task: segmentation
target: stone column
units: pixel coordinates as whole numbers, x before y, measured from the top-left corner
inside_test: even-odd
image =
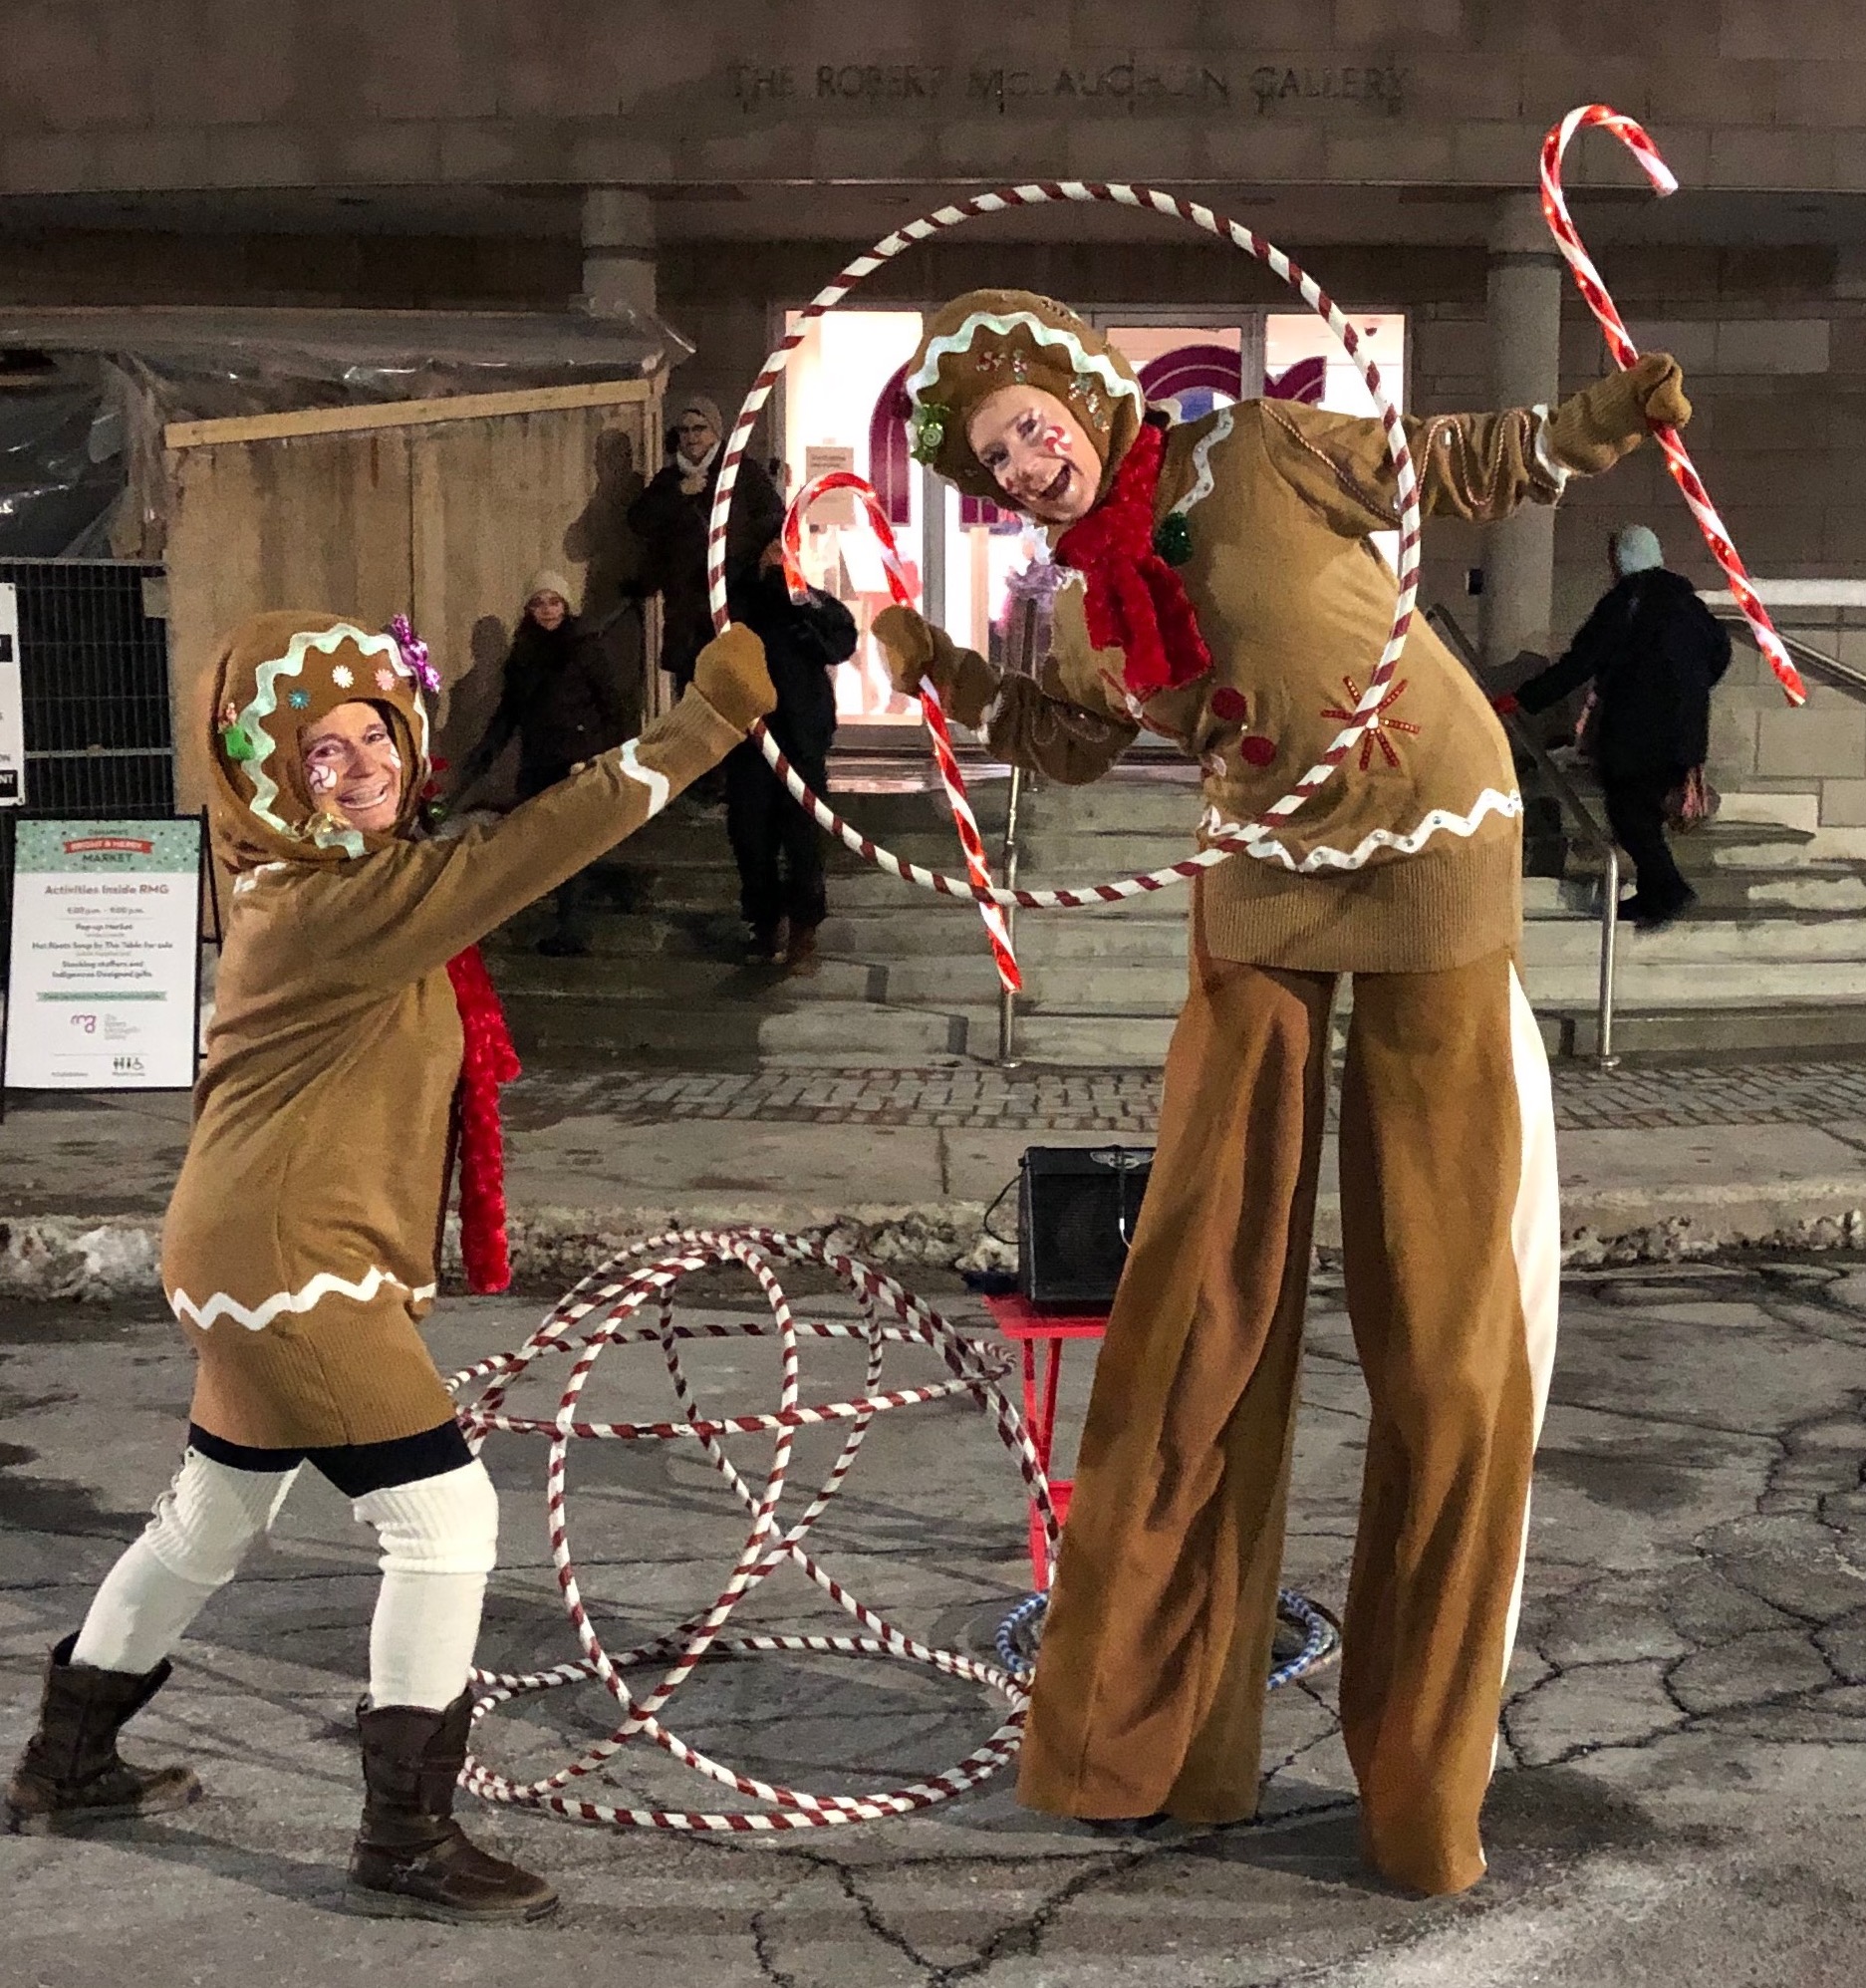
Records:
[[[1495,409],[1555,403],[1559,387],[1559,348],[1563,269],[1534,193],[1505,193],[1497,202],[1490,227],[1487,296],[1490,406]],[[1503,665],[1524,648],[1546,651],[1549,642],[1554,554],[1554,512],[1551,506],[1525,504],[1514,516],[1486,527],[1480,621],[1482,659],[1487,666]]]
[[[580,301],[583,310],[600,315],[632,310],[654,316],[657,306],[655,218],[652,199],[644,193],[615,187],[593,186],[584,191],[582,215],[583,279]]]

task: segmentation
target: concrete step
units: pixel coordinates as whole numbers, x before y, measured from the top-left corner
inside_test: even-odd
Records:
[[[1751,966],[1768,971],[1792,963],[1866,961],[1866,917],[1787,913],[1720,918],[1694,914],[1657,933],[1641,933],[1626,927],[1620,958],[1624,968]],[[1598,958],[1599,923],[1590,917],[1556,916],[1531,918],[1524,925],[1524,958],[1531,967],[1554,967]]]
[[[1756,1005],[1749,1003],[1677,1007],[1616,1006],[1612,1046],[1617,1054],[1697,1056],[1715,1053],[1866,1049],[1866,999]],[[1537,1004],[1537,1018],[1551,1056],[1593,1056],[1598,1050],[1597,1012],[1591,1002],[1571,1005]]]

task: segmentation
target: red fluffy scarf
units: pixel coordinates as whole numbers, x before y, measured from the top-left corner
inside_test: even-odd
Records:
[[[470,947],[448,962],[447,972],[455,994],[464,1039],[458,1102],[461,1238],[462,1255],[470,1290],[482,1293],[504,1291],[511,1279],[506,1223],[502,1131],[497,1090],[520,1074],[520,1067],[496,993],[477,947]]]
[[[1125,659],[1124,678],[1128,690],[1141,699],[1192,682],[1211,669],[1211,660],[1183,582],[1154,548],[1154,506],[1164,450],[1163,429],[1145,423],[1121,464],[1109,493],[1057,541],[1055,559],[1085,574],[1085,613],[1090,638],[1097,648],[1120,647]]]

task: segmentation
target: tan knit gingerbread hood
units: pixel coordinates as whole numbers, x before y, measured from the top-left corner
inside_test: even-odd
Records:
[[[1029,383],[1061,400],[1080,421],[1103,462],[1103,491],[1138,433],[1145,411],[1145,396],[1130,364],[1101,335],[1061,303],[1024,290],[972,290],[947,304],[931,318],[904,383],[914,410],[910,426],[914,454],[968,495],[992,500],[1000,495],[995,479],[976,459],[966,438],[966,423],[980,402],[1007,385]]]
[[[329,866],[385,848],[413,822],[428,778],[428,722],[416,677],[394,634],[369,632],[354,622],[318,612],[279,611],[250,618],[226,635],[218,655],[209,726],[215,775],[210,810],[214,846],[221,863],[237,872],[276,862]],[[301,731],[344,704],[361,700],[388,715],[403,764],[402,800],[396,828],[388,834],[364,834],[314,801],[304,781],[299,742]]]

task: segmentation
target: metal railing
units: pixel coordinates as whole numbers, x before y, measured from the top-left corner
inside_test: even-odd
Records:
[[[1778,627],[1776,633],[1792,660],[1807,671],[1819,676],[1830,685],[1856,697],[1866,700],[1866,674]],[[1755,647],[1755,636],[1746,619],[1733,601],[1705,602],[1717,619]]]
[[[1609,832],[1600,825],[1585,800],[1526,724],[1513,715],[1502,720],[1511,737],[1530,758],[1562,809],[1571,819],[1582,842],[1600,853],[1603,865],[1600,929],[1595,1061],[1602,1070],[1617,1067],[1620,1059],[1613,1049],[1614,1004],[1620,872],[1619,853]],[[1435,603],[1426,609],[1426,619],[1481,685],[1482,680],[1473,646],[1450,611]]]

